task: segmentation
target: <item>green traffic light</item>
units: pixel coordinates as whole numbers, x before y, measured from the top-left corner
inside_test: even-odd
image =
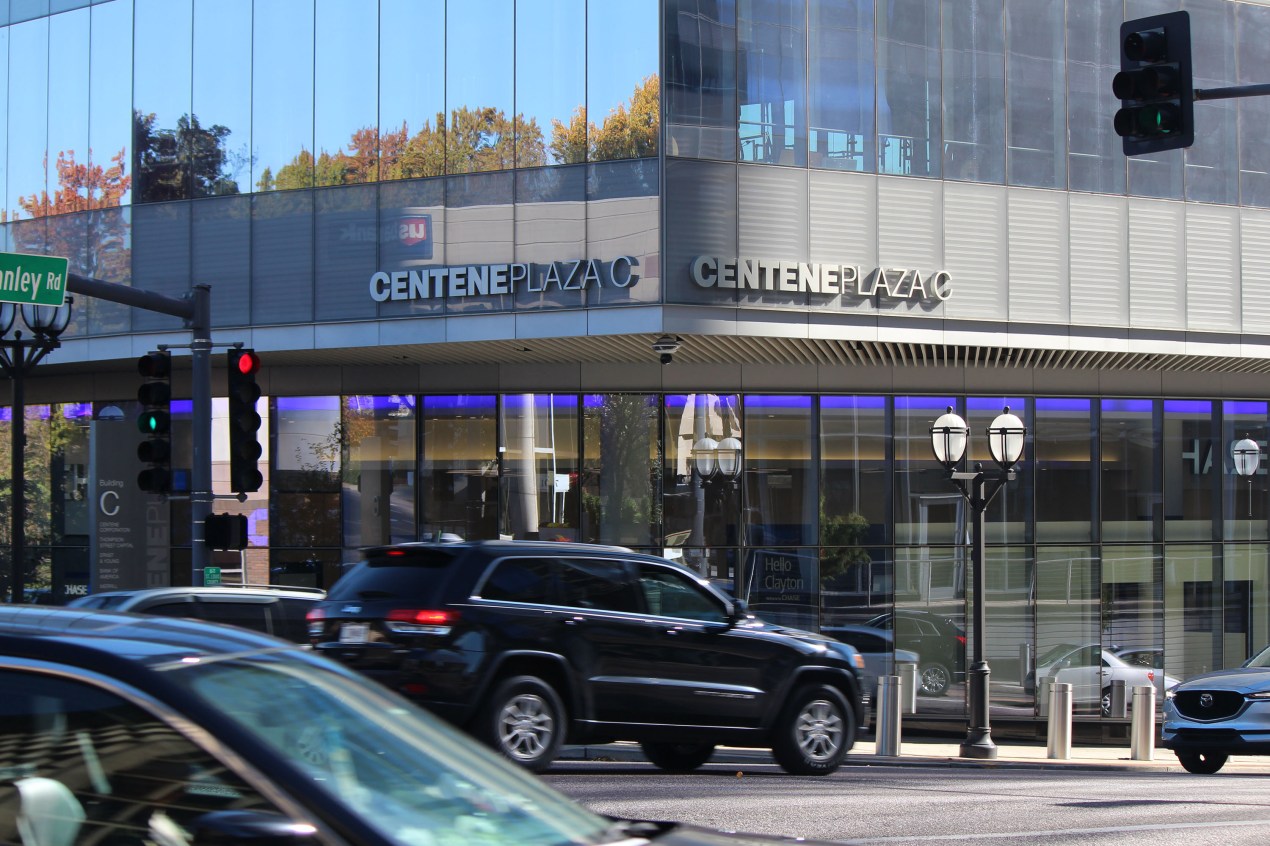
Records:
[[[138,419],[138,428],[141,433],[147,435],[158,435],[167,433],[170,428],[170,417],[166,412],[157,410],[143,412]]]

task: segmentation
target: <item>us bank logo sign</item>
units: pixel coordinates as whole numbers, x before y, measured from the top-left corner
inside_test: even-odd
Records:
[[[827,263],[808,263],[757,258],[732,258],[700,256],[692,260],[690,273],[692,281],[701,288],[733,289],[828,296],[846,295],[867,298],[877,297],[897,300],[946,301],[952,294],[951,275],[943,270],[924,273],[914,268],[875,268],[866,273],[861,266]]]

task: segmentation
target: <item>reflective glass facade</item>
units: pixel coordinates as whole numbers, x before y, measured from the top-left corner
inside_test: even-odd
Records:
[[[1136,649],[1172,679],[1238,662],[1270,639],[1270,501],[1264,475],[1236,477],[1227,448],[1239,438],[1270,439],[1258,349],[1269,348],[1270,100],[1254,98],[1198,103],[1196,144],[1186,152],[1127,160],[1110,129],[1120,21],[1177,7],[1147,0],[0,0],[0,229],[4,250],[69,256],[74,272],[175,297],[207,283],[218,342],[256,338],[266,363],[264,489],[224,508],[249,517],[246,554],[215,552],[215,564],[259,582],[329,585],[362,546],[423,539],[538,539],[618,544],[679,560],[777,620],[817,630],[895,617],[898,646],[943,663],[953,687],[923,699],[922,715],[963,719],[971,512],[931,455],[930,423],[951,405],[973,426],[969,462],[989,462],[984,428],[1007,405],[1030,429],[1023,463],[987,513],[988,652],[996,713],[1030,720],[1044,714],[1034,672],[1056,650]],[[27,412],[29,499],[27,587],[62,598],[92,571],[93,496],[115,423],[135,417],[133,356],[183,329],[177,318],[90,298],[77,304],[69,339],[102,344],[42,385]],[[1259,82],[1270,54],[1270,4],[1178,0],[1192,14],[1199,88]],[[807,262],[876,279],[887,266],[954,276],[951,301],[810,289]],[[1188,348],[1188,372],[1174,378],[1146,365],[1108,373],[1079,363],[1084,351],[1154,344]],[[688,273],[697,257],[761,257],[798,284],[700,286]],[[189,504],[164,503],[172,580],[190,579]],[[660,367],[648,348],[659,334],[685,335],[697,358]],[[1056,344],[1068,364],[1011,363],[1003,348]],[[191,469],[189,401],[174,407],[178,471]],[[0,416],[0,503],[8,467],[10,417]],[[221,429],[212,453],[215,493],[226,494]],[[1096,690],[1076,702],[1081,716],[1099,720]],[[12,570],[0,524],[0,594]]]

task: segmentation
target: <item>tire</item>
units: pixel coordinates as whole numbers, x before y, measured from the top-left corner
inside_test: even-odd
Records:
[[[715,744],[701,744],[647,742],[640,744],[646,758],[660,769],[676,773],[685,773],[697,770],[711,758],[715,749]]]
[[[1207,775],[1216,773],[1222,768],[1228,759],[1228,754],[1208,751],[1177,750],[1176,755],[1183,768],[1191,773]]]
[[[533,772],[543,772],[557,756],[565,734],[565,713],[561,700],[549,684],[533,676],[509,677],[498,684],[482,715],[477,735],[503,756]]]
[[[921,665],[919,669],[919,692],[928,696],[942,696],[946,694],[951,684],[951,674],[946,666],[937,662],[929,662]]]
[[[827,775],[837,770],[855,741],[856,717],[841,693],[831,687],[813,684],[798,688],[787,702],[779,717],[773,733],[772,753],[776,761],[786,772],[797,775]]]

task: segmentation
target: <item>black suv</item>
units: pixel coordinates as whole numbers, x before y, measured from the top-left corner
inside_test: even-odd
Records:
[[[693,573],[668,561],[619,548],[548,542],[467,542],[376,547],[334,584],[325,600],[308,613],[313,648],[377,679],[471,732],[511,759],[537,772],[547,768],[564,742],[638,741],[651,763],[670,771],[690,771],[707,762],[717,744],[771,746],[776,761],[791,774],[826,774],[838,769],[865,717],[867,704],[858,677],[864,659],[851,647],[820,635],[773,626],[746,614],[743,603],[723,595]]]

